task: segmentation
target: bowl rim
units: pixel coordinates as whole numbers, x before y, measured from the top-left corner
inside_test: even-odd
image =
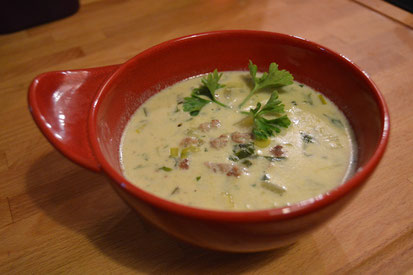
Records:
[[[187,35],[163,42],[147,49],[120,65],[101,87],[95,97],[89,115],[88,126],[90,142],[94,153],[104,172],[122,189],[133,196],[161,209],[175,214],[203,220],[227,222],[259,222],[283,220],[301,216],[313,212],[337,201],[363,183],[372,173],[381,159],[388,143],[390,131],[390,120],[388,108],[383,96],[368,75],[348,58],[319,44],[297,36],[273,32],[253,30],[225,30],[221,31],[213,31]],[[379,108],[382,129],[378,145],[372,156],[364,166],[358,169],[351,178],[328,192],[313,198],[286,206],[277,208],[242,211],[234,210],[230,211],[198,208],[176,203],[152,194],[134,185],[114,169],[105,158],[99,146],[97,130],[97,112],[103,99],[110,87],[123,72],[132,66],[137,59],[150,55],[171,45],[185,40],[196,39],[200,37],[218,37],[228,35],[239,35],[259,37],[276,37],[286,40],[291,40],[303,47],[316,50],[321,50],[343,64],[351,68],[351,70],[366,82]]]

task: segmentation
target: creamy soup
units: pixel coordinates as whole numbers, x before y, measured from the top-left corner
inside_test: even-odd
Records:
[[[143,189],[158,196],[178,203],[201,208],[231,210],[265,209],[283,206],[313,198],[327,192],[340,184],[353,172],[355,155],[355,144],[349,124],[344,115],[330,100],[308,86],[295,82],[277,89],[280,101],[285,105],[283,114],[266,114],[265,117],[270,120],[286,115],[291,123],[286,127],[279,127],[280,133],[275,132],[267,139],[259,139],[253,131],[254,127],[253,117],[247,114],[261,102],[261,109],[268,101],[274,89],[263,89],[257,92],[239,109],[240,104],[251,91],[251,77],[247,71],[223,72],[220,82],[224,86],[216,89],[215,98],[228,107],[224,107],[212,102],[206,103],[200,111],[192,114],[183,110],[184,101],[189,97],[194,89],[200,87],[202,76],[187,79],[163,90],[146,101],[131,118],[124,131],[120,151],[120,156],[124,175],[130,182]]]

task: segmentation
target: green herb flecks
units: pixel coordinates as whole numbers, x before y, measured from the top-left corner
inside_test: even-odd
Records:
[[[272,136],[274,136],[274,132],[278,133],[281,131],[280,127],[287,128],[291,123],[288,117],[284,115],[275,119],[268,119],[263,116],[266,114],[280,114],[284,113],[284,106],[278,98],[278,94],[275,90],[266,104],[262,107],[261,103],[257,103],[255,110],[251,108],[249,112],[242,112],[242,113],[250,115],[253,117],[253,123],[254,121],[253,130],[254,138],[258,140],[263,140],[267,139]]]
[[[244,160],[240,163],[246,166],[247,167],[253,166],[252,165],[253,163],[249,160]]]
[[[196,181],[199,181],[201,178],[201,176],[197,176],[196,179]]]
[[[149,113],[147,109],[148,108],[143,107],[143,110],[145,117],[148,117]]]
[[[208,74],[207,76],[201,80],[202,84],[199,88],[195,88],[192,92],[191,97],[184,97],[183,110],[188,113],[192,116],[197,116],[202,108],[208,103],[213,102],[221,106],[228,108],[228,106],[216,100],[215,92],[219,89],[224,87],[224,85],[220,84],[219,81],[223,74],[218,72],[216,68],[213,73]]]
[[[279,157],[265,156],[263,156],[264,158],[271,162],[280,161],[284,160],[287,158],[283,156]]]
[[[308,144],[310,143],[314,143],[314,137],[312,135],[302,132],[300,132],[301,136],[302,139],[304,143]]]
[[[164,170],[162,171],[169,172],[173,170],[174,169],[164,166],[162,167],[160,167],[159,170]]]
[[[289,85],[293,83],[293,77],[288,71],[284,70],[279,70],[278,65],[274,62],[270,64],[268,73],[266,72],[260,77],[256,76],[258,70],[256,64],[255,66],[250,59],[249,64],[249,68],[250,74],[254,83],[254,86],[247,97],[243,101],[238,107],[242,107],[254,94],[256,92],[261,89],[269,87],[274,88],[278,88],[284,86]]]
[[[239,158],[237,156],[231,155],[227,158],[230,160],[235,162],[239,161]]]
[[[170,195],[173,195],[179,193],[180,189],[179,187],[175,187],[171,193]]]
[[[306,103],[310,105],[313,105],[314,103],[312,99],[312,94],[310,93],[306,95],[305,94],[305,98],[304,103]]]
[[[233,147],[233,152],[237,159],[242,159],[253,156],[255,151],[254,144],[252,143],[248,143],[246,144],[235,144]]]
[[[344,126],[341,120],[339,119],[334,118],[329,116],[330,115],[324,114],[322,114],[326,117],[336,126],[342,128],[344,128]]]

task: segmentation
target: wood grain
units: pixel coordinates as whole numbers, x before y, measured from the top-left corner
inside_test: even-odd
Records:
[[[397,16],[404,13],[379,1],[366,1],[381,8],[369,9],[365,1],[327,0],[302,0],[258,1],[239,0],[185,1],[84,0],[78,13],[68,18],[12,34],[0,36],[0,216],[0,274],[53,274],[57,273],[118,274],[130,273],[147,274],[402,274],[413,272],[413,107],[413,34],[407,18],[396,20],[385,13]],[[33,123],[27,107],[27,89],[34,76],[46,71],[92,67],[121,63],[145,49],[163,41],[188,34],[220,29],[255,29],[293,34],[315,41],[347,56],[369,74],[379,87],[388,103],[391,114],[392,129],[388,149],[379,167],[353,202],[336,217],[315,232],[289,247],[264,253],[237,255],[204,250],[182,243],[145,223],[122,202],[111,189],[103,176],[89,172],[73,164],[52,148]]]
[[[413,14],[387,2],[379,0],[352,0],[359,3],[364,6],[373,10],[391,19],[408,27],[413,29]]]

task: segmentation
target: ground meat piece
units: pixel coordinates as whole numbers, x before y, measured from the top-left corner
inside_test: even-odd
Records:
[[[228,176],[233,176],[238,177],[243,173],[243,169],[238,166],[234,165],[233,165],[231,169],[225,174]]]
[[[245,133],[235,132],[231,134],[231,140],[237,143],[247,143],[251,141],[252,139],[252,135],[249,133]]]
[[[219,120],[211,120],[211,122],[207,122],[200,124],[198,128],[202,131],[205,132],[207,132],[213,128],[217,128],[221,126],[221,124]]]
[[[189,159],[185,158],[186,159],[181,160],[178,165],[179,167],[179,168],[187,170],[188,168],[189,170]]]
[[[273,156],[278,157],[282,157],[284,153],[282,149],[283,149],[283,146],[279,145],[276,146],[271,149],[270,148],[270,152]]]
[[[229,140],[229,139],[228,135],[222,135],[210,141],[211,148],[212,147],[216,149],[220,149],[226,146]]]
[[[214,173],[221,171],[219,172],[223,172],[222,169],[226,168],[218,163],[206,162],[204,164],[214,172],[216,172]],[[230,165],[229,163],[228,165]]]
[[[236,165],[225,163],[217,163],[205,162],[204,164],[214,172],[216,173],[219,172],[226,174],[228,176],[233,176],[238,177],[243,174],[243,169]]]
[[[201,144],[201,140],[195,137],[187,137],[185,138],[180,142],[180,146],[184,147],[188,147],[192,145],[199,145]]]
[[[201,131],[206,132],[210,130],[210,123],[208,122],[207,122],[200,124],[198,127]]]
[[[213,121],[212,119],[210,124],[212,128],[216,128],[221,126],[221,124],[219,120],[214,119]]]

